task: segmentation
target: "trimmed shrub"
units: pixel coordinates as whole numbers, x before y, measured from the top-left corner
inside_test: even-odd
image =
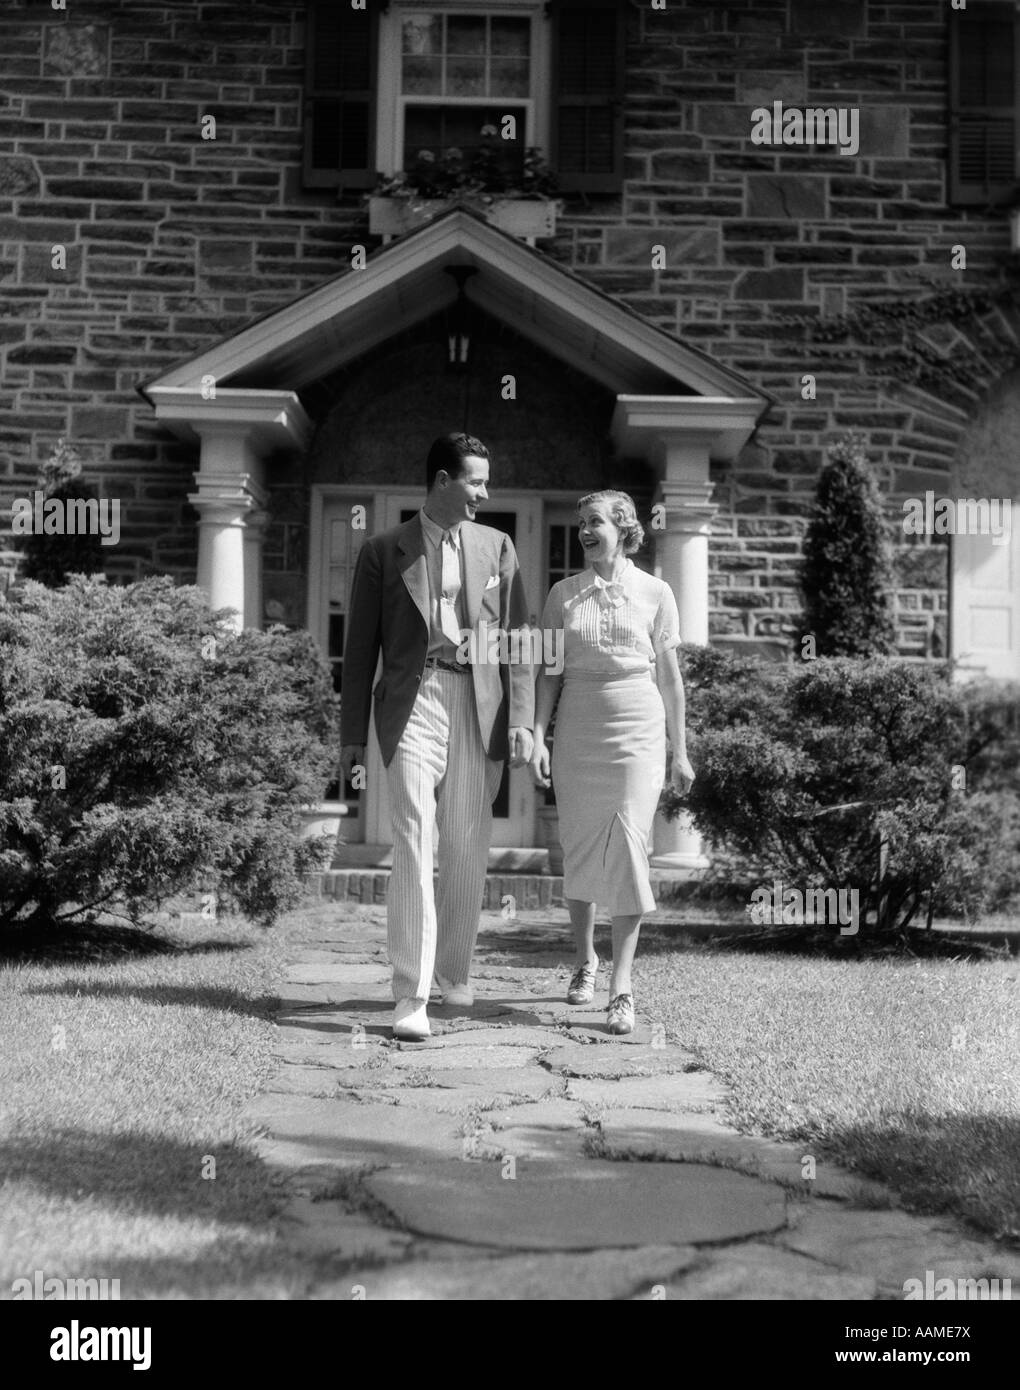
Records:
[[[967,766],[968,782],[983,791],[1010,790],[1020,786],[1020,683],[981,680],[966,682],[960,689],[967,730]]]
[[[709,841],[745,861],[755,874],[806,889],[857,889],[863,930],[906,928],[920,910],[976,914],[1001,901],[1020,881],[1020,804],[1015,793],[998,787],[964,789],[968,759],[975,756],[966,688],[951,685],[937,668],[885,659],[821,659],[799,667],[761,666],[704,648],[684,652],[692,760],[698,777],[686,798],[665,792],[662,807],[669,818],[683,806]]]
[[[28,582],[0,606],[0,925],[45,928],[116,902],[134,919],[172,894],[200,887],[266,925],[299,899],[302,875],[322,864],[325,848],[300,839],[300,806],[317,801],[335,770],[337,701],[327,670],[309,634],[278,628],[236,634],[196,588],[179,588],[163,576],[123,587],[108,587],[102,579],[73,576],[62,590]]]
[[[800,582],[804,601],[804,636],[814,636],[814,654],[820,657],[888,655],[895,650],[894,629],[886,597],[894,580],[881,496],[868,464],[863,435],[850,433],[832,446],[817,483],[815,506],[805,536]]]
[[[1020,787],[1020,682],[971,681],[959,687],[966,725],[965,781],[971,817],[970,833],[988,840],[987,854],[983,856],[989,907],[1000,909],[1020,906],[1020,817],[1017,812],[1017,792]]]

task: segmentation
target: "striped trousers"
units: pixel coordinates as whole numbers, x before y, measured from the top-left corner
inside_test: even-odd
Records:
[[[492,803],[498,791],[503,763],[486,757],[479,732],[472,676],[426,667],[407,726],[387,770],[394,842],[393,864],[387,902],[388,949],[393,972],[393,997],[428,1000],[434,972],[457,984],[468,982],[481,911],[492,822]],[[438,887],[433,889],[433,832],[438,827]]]

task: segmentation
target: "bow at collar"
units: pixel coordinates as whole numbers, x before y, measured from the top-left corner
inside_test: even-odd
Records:
[[[578,596],[582,599],[594,591],[601,606],[615,608],[622,606],[626,601],[626,590],[621,578],[611,582],[605,580],[593,570],[590,580]]]

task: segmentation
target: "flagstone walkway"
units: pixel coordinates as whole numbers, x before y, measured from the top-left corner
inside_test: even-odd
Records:
[[[737,1134],[726,1124],[726,1089],[652,1020],[640,1018],[636,1034],[617,1039],[606,1031],[604,988],[589,1011],[567,1006],[564,914],[557,910],[528,912],[511,923],[485,913],[476,958],[472,1009],[430,1007],[433,1035],[426,1043],[393,1043],[383,907],[337,904],[335,924],[303,944],[291,965],[279,1012],[279,1070],[248,1113],[266,1132],[259,1149],[287,1185],[286,1240],[308,1256],[313,1299],[743,1299],[822,1300],[902,1299],[907,1278],[1012,1278],[1020,1294],[1020,1260],[970,1236],[950,1220],[909,1216],[882,1188],[822,1163],[807,1177],[803,1149]]]

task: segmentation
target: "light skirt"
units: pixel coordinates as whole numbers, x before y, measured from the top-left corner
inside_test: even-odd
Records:
[[[647,844],[665,777],[666,742],[665,709],[651,672],[641,672],[619,676],[566,674],[555,719],[551,773],[558,811],[560,838],[564,853],[564,896],[595,902],[612,917],[653,911],[656,905],[649,883]]]

